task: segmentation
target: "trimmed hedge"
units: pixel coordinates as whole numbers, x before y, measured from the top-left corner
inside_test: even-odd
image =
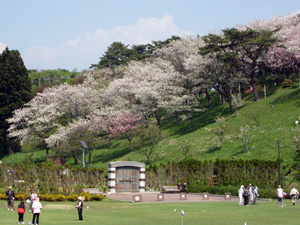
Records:
[[[28,193],[30,189],[34,189],[40,194],[62,194],[67,195],[73,193],[79,194],[82,190],[82,188],[96,188],[94,187],[102,188],[106,182],[103,169],[95,168],[86,168],[72,167],[67,165],[64,167],[55,166],[52,162],[48,161],[44,163],[39,163],[35,164],[27,156],[22,163],[10,165],[0,164],[0,180],[4,182],[0,184],[5,192],[9,188],[7,187],[12,186],[15,192]],[[16,181],[25,181],[23,182],[14,182]]]
[[[231,193],[232,196],[238,196],[238,191],[240,187],[238,186],[203,186],[195,184],[192,184],[188,186],[188,191],[191,193],[202,193],[207,192],[211,194],[223,195],[228,192]],[[276,199],[277,197],[277,189],[275,188],[258,188],[259,198],[267,198]],[[284,190],[287,194],[288,195],[284,198],[291,198],[289,195],[291,189],[284,189]]]
[[[147,168],[146,177],[146,189],[162,190],[162,185],[177,185],[177,183],[184,183],[195,184],[205,186],[209,185],[214,186],[214,185],[221,186],[239,186],[242,184],[247,184],[251,183],[263,188],[273,188],[277,187],[277,161],[253,160],[216,160],[215,162],[209,161],[203,161],[191,159],[187,159],[180,162],[169,162],[165,164],[153,165]]]
[[[85,201],[100,201],[106,197],[102,194],[98,194],[92,195],[89,193],[82,193],[79,195],[75,194],[71,194],[66,196],[62,194],[56,194],[52,195],[48,194],[38,194],[38,198],[39,197],[41,201],[48,201],[52,202],[63,201],[78,201],[78,197],[81,196],[85,196]],[[30,199],[30,195],[28,194],[20,193],[16,193],[15,196],[15,200],[20,200],[18,201]],[[0,193],[0,200],[6,200],[6,194],[4,193]]]

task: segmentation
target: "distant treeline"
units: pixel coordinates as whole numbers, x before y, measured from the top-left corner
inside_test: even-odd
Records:
[[[277,173],[278,165],[276,161],[252,160],[216,160],[215,162],[209,161],[202,161],[191,159],[187,160],[184,160],[180,162],[170,162],[166,164],[154,165],[148,168],[146,174],[146,181],[147,189],[161,190],[161,185],[176,185],[179,183],[185,183],[201,185],[236,186],[244,184],[251,184],[263,187],[274,187],[278,184]]]

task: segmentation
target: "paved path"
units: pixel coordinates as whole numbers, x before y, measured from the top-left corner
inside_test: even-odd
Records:
[[[159,202],[158,198],[158,194],[161,194],[159,193],[111,193],[106,195],[107,198],[115,199],[116,200],[132,202],[134,201],[134,195],[141,195],[142,199],[141,203],[148,203],[169,202],[201,202],[222,201],[230,201],[237,202],[239,201],[238,197],[233,197],[232,196],[230,200],[225,200],[225,195],[221,196],[217,195],[209,195],[209,200],[203,200],[203,196],[202,194],[198,194],[188,193],[186,196],[186,200],[180,200],[181,194],[179,193],[167,193],[163,195],[164,200]],[[134,202],[138,203],[137,201]]]

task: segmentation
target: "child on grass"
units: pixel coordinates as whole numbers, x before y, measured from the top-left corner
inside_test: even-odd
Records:
[[[19,222],[17,223],[21,224],[25,224],[24,223],[23,219],[24,221],[25,206],[24,201],[23,202],[22,200],[18,206],[18,207]]]

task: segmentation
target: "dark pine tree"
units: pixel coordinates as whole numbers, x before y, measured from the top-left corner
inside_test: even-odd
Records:
[[[14,153],[12,152],[19,150],[19,143],[13,139],[9,138],[7,130],[9,127],[9,123],[5,120],[11,117],[14,110],[20,108],[27,102],[31,100],[31,82],[28,76],[28,72],[20,55],[19,51],[15,50],[10,51],[7,47],[0,55],[0,153],[1,155]]]

